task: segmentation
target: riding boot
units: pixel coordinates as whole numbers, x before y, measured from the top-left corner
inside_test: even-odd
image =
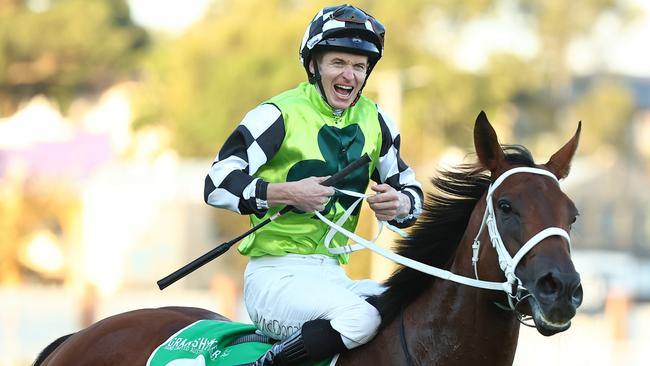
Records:
[[[309,360],[305,347],[301,330],[299,330],[283,341],[275,344],[252,365],[257,366],[276,366],[280,365],[284,366],[297,365],[308,360]]]
[[[301,329],[283,341],[276,343],[264,354],[255,362],[248,365],[255,366],[292,366],[299,365],[306,362],[317,362],[342,352],[347,349],[344,344],[340,334],[332,328],[329,320],[321,319],[305,322]]]

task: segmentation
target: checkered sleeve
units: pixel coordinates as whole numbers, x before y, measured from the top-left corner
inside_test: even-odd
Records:
[[[398,128],[392,120],[387,116],[385,112],[378,107],[379,113],[379,122],[381,127],[382,137],[382,144],[380,152],[379,160],[373,173],[372,178],[375,182],[388,184],[408,197],[411,202],[411,209],[408,216],[393,220],[388,223],[398,227],[406,227],[412,225],[422,211],[423,194],[420,183],[416,180],[414,172],[400,157],[400,136]]]
[[[285,131],[283,118],[279,109],[274,104],[262,104],[249,112],[226,141],[219,152],[205,179],[204,194],[204,201],[211,206],[223,208],[242,214],[254,214],[260,217],[264,215],[268,208],[266,197],[268,183],[261,179],[254,176],[257,170],[275,155],[284,139]]]

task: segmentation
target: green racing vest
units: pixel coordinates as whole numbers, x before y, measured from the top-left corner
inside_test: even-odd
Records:
[[[254,175],[270,183],[296,181],[312,176],[328,176],[337,172],[366,152],[371,158],[371,163],[353,172],[335,186],[342,189],[364,193],[379,156],[382,143],[382,136],[377,107],[370,99],[361,96],[355,105],[344,110],[341,116],[337,117],[312,84],[304,82],[294,89],[282,93],[265,102],[275,105],[281,112],[284,122],[285,136],[279,149],[273,157],[259,168]],[[349,259],[349,254],[332,255],[324,246],[323,241],[330,228],[312,213],[303,213],[294,210],[271,222],[245,238],[238,248],[241,254],[252,256],[298,254],[322,254],[335,257],[344,265]],[[357,198],[336,193],[330,200],[322,213],[334,223]],[[342,226],[352,232],[356,228],[359,216],[360,204]],[[284,206],[274,206],[261,218],[250,214],[251,224],[255,225],[279,211]],[[329,246],[344,246],[349,239],[337,232]]]

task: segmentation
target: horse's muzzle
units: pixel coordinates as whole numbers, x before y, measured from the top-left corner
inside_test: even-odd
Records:
[[[569,328],[571,319],[575,316],[577,308],[580,306],[583,300],[583,291],[579,275],[576,271],[568,272],[563,272],[552,270],[543,275],[539,276],[529,290],[533,296],[530,302],[533,317],[537,328],[540,333],[544,335],[551,335],[565,330]]]

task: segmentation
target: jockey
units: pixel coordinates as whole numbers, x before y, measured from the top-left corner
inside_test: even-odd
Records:
[[[353,207],[354,199],[319,183],[366,152],[371,158],[370,164],[353,172],[335,186],[340,189],[364,193],[371,178],[375,183],[370,188],[376,193],[366,199],[376,218],[398,227],[412,226],[421,210],[423,192],[412,171],[399,156],[400,136],[396,125],[375,103],[361,94],[368,77],[382,56],[385,30],[382,24],[366,12],[350,5],[325,7],[318,12],[307,28],[301,44],[300,58],[309,80],[272,98],[248,112],[221,148],[206,178],[204,197],[207,204],[250,216],[251,224],[255,225],[276,213],[287,204],[297,208],[248,236],[237,249],[251,259],[245,270],[244,294],[247,310],[253,322],[262,333],[279,340],[255,365],[289,365],[320,360],[366,343],[374,337],[381,322],[379,311],[364,299],[384,292],[384,287],[372,280],[351,280],[340,265],[348,262],[349,254],[340,247],[347,244],[347,237],[330,231],[330,227],[316,217],[314,210],[353,232],[358,222],[360,206]]]

